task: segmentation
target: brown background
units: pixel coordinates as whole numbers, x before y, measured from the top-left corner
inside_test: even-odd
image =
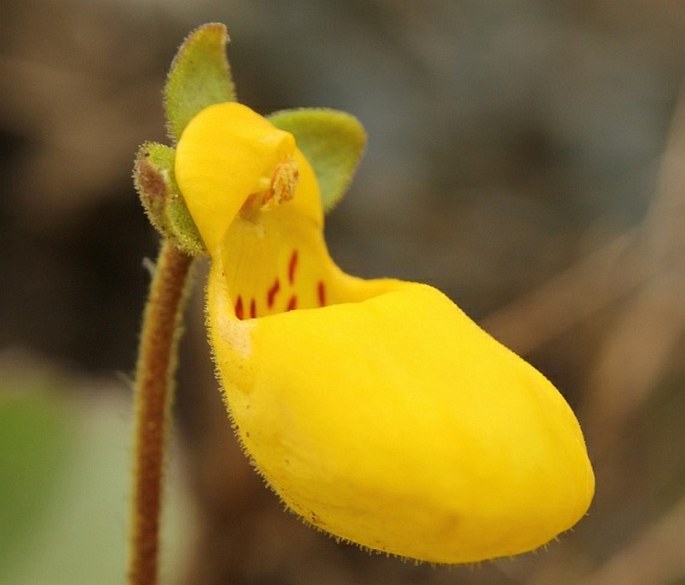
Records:
[[[131,161],[139,143],[164,139],[160,94],[166,70],[177,45],[190,29],[206,21],[226,22],[233,41],[228,51],[241,100],[262,112],[297,106],[329,106],[353,112],[365,123],[370,139],[363,165],[349,195],[328,219],[328,238],[334,256],[348,272],[425,281],[440,287],[496,336],[526,356],[552,379],[579,413],[597,470],[598,493],[589,517],[545,551],[519,559],[453,569],[419,566],[361,552],[309,530],[288,514],[249,469],[230,435],[205,348],[200,297],[191,303],[176,410],[182,466],[198,510],[197,543],[181,583],[207,585],[223,583],[306,585],[456,583],[636,585],[685,583],[685,500],[683,328],[685,324],[685,106],[680,103],[685,69],[685,7],[678,1],[632,0],[563,1],[331,0],[189,2],[2,0],[0,20],[0,353],[21,352],[80,377],[110,378],[133,369],[138,321],[148,279],[141,259],[155,256],[156,237],[140,210],[130,180]],[[126,385],[107,384],[108,392],[127,394]]]

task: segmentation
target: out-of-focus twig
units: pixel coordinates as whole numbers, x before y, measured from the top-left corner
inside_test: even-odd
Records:
[[[611,326],[605,333],[585,390],[581,416],[594,457],[610,453],[622,431],[658,385],[685,330],[685,89],[676,108],[660,170],[658,187],[643,223],[531,294],[490,317],[485,324],[488,329],[523,353],[533,350],[600,310],[613,305],[618,311]],[[685,500],[684,496],[670,511],[640,532],[633,541],[582,580],[583,585],[635,585],[670,582],[685,575],[685,558],[682,553],[682,544],[685,540]],[[574,559],[562,558],[543,563],[529,582],[539,584],[563,582],[563,575],[588,573],[589,559],[577,555]]]
[[[673,120],[659,176],[658,188],[643,223],[575,265],[543,286],[488,317],[482,324],[496,337],[519,352],[525,354],[538,348],[604,308],[624,302],[615,323],[607,332],[586,390],[582,416],[596,450],[602,450],[606,442],[619,433],[622,426],[645,401],[658,382],[675,344],[685,329],[685,230],[685,97],[681,96]]]
[[[615,324],[605,338],[602,349],[590,377],[581,416],[585,423],[594,452],[598,455],[606,451],[620,435],[621,431],[632,416],[645,402],[661,380],[676,345],[685,330],[685,266],[678,272],[674,270],[655,278],[643,287],[636,296],[629,301]]]
[[[582,580],[583,585],[637,585],[673,583],[685,576],[685,555],[683,555],[683,544],[685,540],[685,497],[672,510],[655,523],[645,529],[633,543],[625,547],[596,571]]]
[[[676,344],[685,330],[685,91],[680,97],[672,123],[660,171],[658,188],[646,218],[640,229],[640,252],[651,269],[650,276],[622,309],[614,325],[606,334],[586,391],[583,415],[596,452],[606,449],[620,433],[632,416],[645,402],[660,381]]]
[[[638,230],[631,230],[567,269],[544,285],[488,316],[482,323],[483,327],[503,343],[522,354],[530,353],[603,308],[634,290],[649,275],[649,268],[637,246]]]

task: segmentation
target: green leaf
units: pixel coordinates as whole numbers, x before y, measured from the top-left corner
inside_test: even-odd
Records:
[[[210,23],[201,26],[190,33],[179,49],[172,63],[164,90],[165,107],[171,138],[178,139],[189,121],[199,112],[212,104],[236,100],[235,91],[226,54],[226,46],[229,40],[225,25],[217,23]]]
[[[142,145],[138,151],[134,165],[133,175],[135,186],[149,220],[162,236],[171,239],[177,247],[189,254],[195,256],[205,252],[203,242],[177,186],[174,173],[175,149],[165,145],[150,142]]]
[[[289,110],[274,113],[268,118],[279,129],[292,133],[295,137],[299,148],[311,164],[319,182],[323,207],[325,211],[330,211],[343,196],[355,172],[364,149],[366,141],[366,134],[360,122],[352,115],[335,110],[314,108]]]

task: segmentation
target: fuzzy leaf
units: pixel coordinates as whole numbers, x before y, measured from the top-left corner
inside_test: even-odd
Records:
[[[177,140],[187,124],[196,114],[210,105],[235,100],[235,91],[226,54],[226,46],[229,40],[225,25],[217,23],[209,23],[196,28],[186,39],[179,49],[172,63],[164,90],[165,107],[171,138]]]
[[[323,207],[325,211],[330,211],[343,196],[355,172],[366,143],[366,134],[362,125],[354,116],[343,112],[329,109],[306,108],[277,112],[268,117],[276,127],[294,134],[299,148],[311,164],[319,182]]]
[[[147,215],[153,225],[163,237],[171,238],[178,247],[190,255],[197,255],[205,252],[201,238],[176,184],[174,169],[175,149],[158,143],[145,143],[140,147],[135,160],[133,174],[135,185]]]

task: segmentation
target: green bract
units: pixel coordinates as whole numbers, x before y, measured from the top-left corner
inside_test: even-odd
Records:
[[[353,116],[343,112],[327,109],[312,109],[282,110],[271,115],[267,118],[278,128],[294,135],[299,148],[311,164],[318,180],[324,211],[329,212],[344,195],[356,169],[366,143],[366,134],[360,122]]]
[[[232,101],[236,99],[228,61],[225,54],[225,49],[229,39],[225,26],[217,23],[209,23],[197,29],[189,35],[179,50],[171,66],[164,92],[166,113],[170,132],[172,139],[178,139],[189,121],[202,110],[212,104]]]
[[[211,105],[235,101],[235,91],[225,51],[229,38],[224,25],[211,22],[198,28],[190,34],[180,48],[171,66],[164,92],[166,115],[170,136],[175,142],[180,138],[189,121],[199,113]],[[312,166],[319,184],[323,209],[327,212],[342,198],[353,176],[365,146],[366,136],[363,127],[354,116],[337,110],[318,108],[304,108],[273,113],[269,118],[275,126],[292,134],[301,150]],[[134,166],[135,185],[150,221],[161,234],[175,242],[178,247],[193,256],[205,252],[204,246],[175,183],[174,170],[175,151],[173,147],[150,142],[143,145],[139,151]]]
[[[175,149],[165,145],[150,142],[142,145],[137,154],[133,171],[134,182],[144,208],[150,221],[160,234],[174,242],[178,248],[193,256],[204,252],[202,241],[176,184],[174,169]]]

